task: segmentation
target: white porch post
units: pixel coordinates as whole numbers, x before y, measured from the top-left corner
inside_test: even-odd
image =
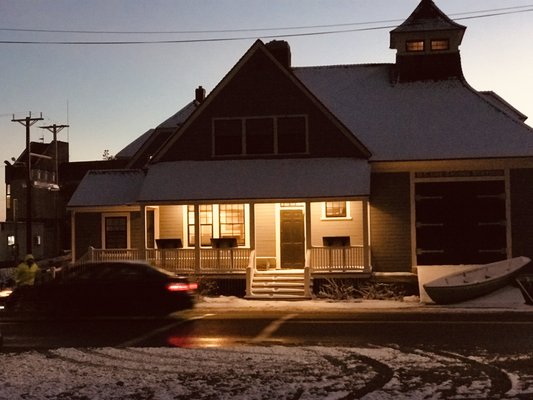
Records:
[[[249,205],[249,212],[250,216],[249,227],[250,240],[249,244],[251,250],[255,250],[255,203],[251,202]]]
[[[140,210],[141,216],[141,231],[142,253],[141,253],[144,260],[147,260],[146,253],[146,207],[143,203]]]
[[[249,241],[250,251],[250,261],[246,269],[246,297],[252,297],[252,287],[253,277],[255,273],[256,266],[255,257],[256,257],[255,252],[255,203],[251,202],[249,205],[249,233],[250,237]]]
[[[195,274],[199,274],[201,265],[201,255],[200,248],[201,244],[200,225],[200,219],[199,204],[195,202],[194,207],[194,219],[195,241]]]
[[[311,248],[312,247],[311,228],[311,205],[310,201],[306,201],[305,204],[305,226],[306,246],[306,250]]]
[[[365,269],[370,268],[370,245],[369,222],[369,214],[368,199],[362,200],[363,228],[363,251],[364,265]]]

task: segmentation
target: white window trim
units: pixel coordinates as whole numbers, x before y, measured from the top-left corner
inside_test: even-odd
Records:
[[[323,202],[321,206],[322,206],[322,211],[321,220],[324,221],[341,221],[354,220],[351,216],[351,206],[350,208],[351,202],[349,201],[345,201],[346,205],[346,217],[330,217],[326,216],[326,203],[328,202]],[[339,201],[343,201],[345,200],[341,200]]]
[[[244,248],[250,248],[250,206],[247,202],[244,206],[245,244],[237,247]],[[212,214],[213,238],[220,238],[220,231],[219,204],[205,203],[206,204],[211,204],[213,216]],[[184,249],[185,248],[191,249],[195,246],[188,246],[188,222],[189,224],[188,215],[188,205],[183,205],[183,237],[186,238],[182,241]],[[208,249],[212,246],[204,246],[200,245],[200,248]],[[241,203],[226,203],[229,204],[243,204]]]
[[[211,123],[212,157],[216,158],[239,157],[268,157],[274,155],[280,155],[284,156],[289,155],[294,155],[309,154],[309,116],[306,114],[282,114],[278,115],[253,116],[231,117],[219,117],[213,118]],[[250,154],[246,152],[246,120],[257,119],[264,119],[269,118],[273,119],[274,148],[272,153],[258,154],[252,153]],[[285,118],[290,118],[293,117],[299,117],[304,118],[305,124],[305,151],[296,153],[280,153],[278,150],[278,119]],[[242,153],[230,155],[217,155],[215,149],[215,122],[219,120],[241,120],[241,139]]]
[[[131,233],[130,235],[131,228],[130,213],[102,213],[101,218],[101,237],[102,249],[106,249],[105,242],[106,244],[106,230],[105,219],[109,217],[126,217],[127,223],[126,231],[127,239],[127,248],[130,249],[131,247]]]

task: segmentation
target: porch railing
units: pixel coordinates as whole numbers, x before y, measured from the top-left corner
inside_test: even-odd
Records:
[[[86,255],[77,263],[108,261],[141,260],[146,261],[155,266],[179,273],[193,274],[194,273],[227,273],[236,272],[245,273],[246,269],[249,264],[251,250],[238,248],[232,249],[200,249],[199,269],[196,271],[196,258],[194,249],[97,249],[91,247]]]
[[[201,249],[197,270],[195,249],[100,249],[90,248],[88,253],[77,263],[99,261],[144,260],[155,266],[179,273],[190,274],[199,273],[204,274],[229,273],[245,273],[247,268],[250,264],[251,257],[255,258],[255,252],[249,249],[238,248],[230,249]],[[315,247],[307,250],[306,265],[311,273],[365,272],[370,272],[370,267],[365,265],[364,246],[353,246],[349,247]]]
[[[353,246],[349,247],[317,247],[309,249],[309,261],[312,272],[318,273],[323,272],[362,272],[366,270],[365,266],[364,247],[362,246]]]

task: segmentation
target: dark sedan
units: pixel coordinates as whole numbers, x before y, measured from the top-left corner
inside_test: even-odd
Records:
[[[30,312],[59,315],[163,315],[176,311],[192,308],[194,304],[194,294],[197,283],[192,283],[185,277],[179,277],[165,270],[140,262],[100,262],[72,266],[65,269],[53,280],[31,287],[19,287],[9,296],[6,306],[7,312]]]

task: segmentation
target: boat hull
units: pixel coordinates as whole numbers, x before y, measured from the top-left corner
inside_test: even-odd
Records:
[[[426,292],[433,301],[438,304],[449,304],[462,302],[486,295],[512,282],[523,266],[530,262],[530,259],[526,257],[518,257],[509,260],[483,265],[469,271],[454,273],[427,283],[423,285]]]

